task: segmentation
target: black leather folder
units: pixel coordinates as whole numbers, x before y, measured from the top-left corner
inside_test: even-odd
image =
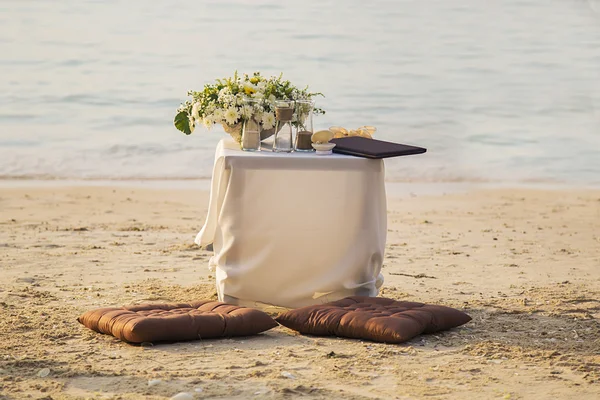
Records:
[[[427,152],[425,148],[384,141],[357,136],[333,139],[329,142],[337,144],[332,151],[336,153],[374,159],[411,155],[420,154]]]

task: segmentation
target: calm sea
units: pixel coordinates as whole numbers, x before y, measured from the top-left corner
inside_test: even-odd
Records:
[[[466,0],[282,1],[246,0],[222,1],[60,0],[1,0],[0,9],[0,179],[182,179],[210,177],[215,145],[225,134],[220,128],[209,132],[198,129],[188,138],[171,125],[177,105],[186,99],[187,89],[197,89],[216,78],[231,75],[234,71],[279,74],[327,95],[317,104],[329,112],[315,120],[316,127],[375,125],[378,138],[428,147],[427,155],[386,160],[388,181],[534,182],[600,185],[600,0]]]

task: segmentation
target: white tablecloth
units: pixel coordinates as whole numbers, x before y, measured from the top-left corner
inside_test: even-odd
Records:
[[[375,296],[383,282],[381,273],[387,232],[387,219],[383,161],[339,155],[318,156],[313,153],[301,153],[243,152],[231,139],[224,139],[217,145],[207,220],[194,241],[202,247],[213,243],[214,255],[209,263],[216,269],[216,281],[219,300],[234,304],[254,306],[272,305],[293,308],[336,300],[351,295]]]

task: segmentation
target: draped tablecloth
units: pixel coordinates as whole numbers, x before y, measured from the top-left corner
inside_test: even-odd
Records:
[[[217,146],[212,180],[208,214],[204,225],[194,241],[202,247],[213,244],[214,255],[209,264],[215,268],[218,299],[233,304],[259,307],[271,305],[292,308],[328,302],[352,295],[376,296],[384,280],[381,274],[387,231],[387,216],[383,161],[335,154],[324,156],[308,153],[243,152],[232,139],[223,139]]]

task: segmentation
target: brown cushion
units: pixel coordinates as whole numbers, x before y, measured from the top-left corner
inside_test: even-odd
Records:
[[[120,308],[104,308],[88,311],[79,317],[78,321],[87,327],[97,332],[112,335],[124,341],[135,343],[166,341],[180,341],[222,337],[255,335],[278,325],[269,315],[261,311],[249,308],[235,306],[215,301],[198,301],[190,303],[170,304],[146,304],[127,306]]]
[[[404,342],[422,333],[430,333],[449,329],[469,322],[471,317],[460,311],[449,307],[412,302],[396,301],[391,299],[356,296],[321,305],[309,306],[289,311],[277,316],[276,321],[285,326],[304,334],[323,336],[336,336],[369,340],[388,343],[399,343]]]

